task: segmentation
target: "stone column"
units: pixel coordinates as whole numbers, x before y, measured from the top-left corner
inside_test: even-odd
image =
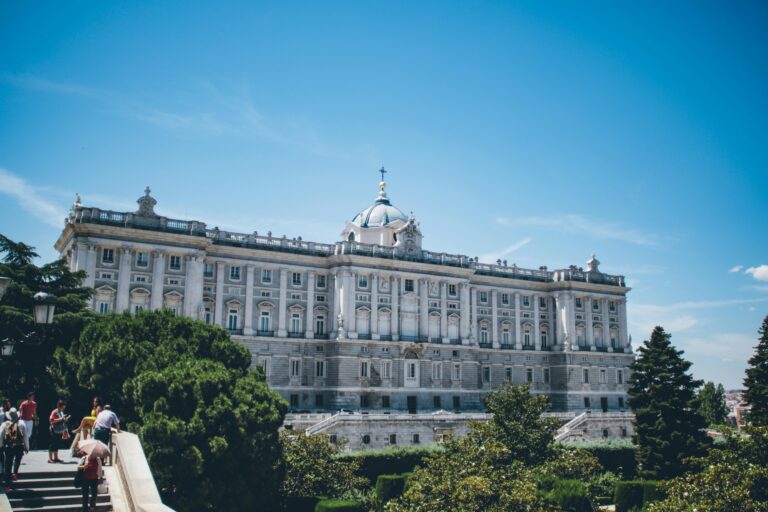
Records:
[[[314,339],[314,311],[315,289],[315,283],[316,277],[314,271],[308,271],[307,276],[307,299],[306,303],[307,307],[306,313],[305,338],[310,339]]]
[[[493,348],[500,348],[499,340],[498,323],[498,305],[497,303],[498,295],[496,290],[492,290],[491,294],[492,310],[492,343]]]
[[[609,347],[610,345],[610,299],[605,298],[607,299],[603,299],[603,337],[602,342],[604,347]]]
[[[86,278],[84,281],[83,286],[88,287],[94,287],[95,283],[96,273],[97,249],[96,245],[90,244],[87,247],[87,252],[85,266],[86,274]]]
[[[391,333],[393,341],[399,341],[399,302],[400,282],[400,278],[396,276],[393,276],[391,286],[391,291],[392,295],[391,300],[392,311],[391,316]]]
[[[279,295],[278,326],[277,337],[286,337],[287,335],[286,323],[287,303],[287,291],[288,269],[284,268],[280,268],[279,287]]]
[[[254,302],[253,297],[255,266],[249,263],[246,267],[246,289],[245,304],[244,335],[254,335],[253,322],[253,304]]]
[[[161,310],[163,306],[164,277],[165,271],[165,252],[162,250],[154,250],[153,255],[152,284],[151,291],[151,310],[156,311]]]
[[[371,338],[374,340],[379,340],[380,338],[378,316],[379,303],[378,292],[378,274],[375,273],[371,275],[370,287],[371,285],[371,309],[370,326]]]
[[[591,352],[596,350],[594,338],[593,320],[592,307],[592,297],[586,296],[583,301],[585,310],[586,332],[587,341],[590,347]]]
[[[420,297],[419,306],[419,336],[424,337],[428,337],[428,316],[429,312],[428,307],[428,280],[424,279],[419,279],[419,286]]]
[[[618,301],[617,307],[618,311],[618,343],[622,350],[626,352],[629,347],[628,340],[627,331],[626,308],[626,300],[627,299],[623,298]]]
[[[461,343],[465,345],[469,344],[470,330],[470,302],[469,283],[460,283],[460,306],[461,310],[460,325],[460,333]]]
[[[353,272],[350,272],[345,275],[344,288],[345,286],[345,292],[344,296],[348,314],[345,315],[348,328],[348,338],[357,339],[356,324],[356,298],[357,278],[357,274]]]
[[[514,292],[515,308],[515,350],[522,350],[522,340],[521,317],[521,301],[519,292]]]
[[[447,293],[447,283],[443,281],[440,283],[441,305],[441,315],[440,334],[443,343],[449,343],[448,332],[448,324]]]
[[[193,319],[200,319],[200,308],[202,307],[203,291],[203,274],[204,270],[203,263],[203,256],[198,253],[192,253],[186,256],[186,269],[184,301],[184,315]]]
[[[558,327],[556,340],[556,344],[560,346],[561,349],[565,350],[566,340],[566,327],[567,329],[565,310],[566,312],[564,296],[563,293],[559,292],[555,295],[555,309],[556,319]]]
[[[533,293],[532,299],[534,303],[534,325],[533,329],[534,343],[534,347],[537,351],[541,349],[540,319],[539,300],[539,295]]]
[[[478,323],[478,295],[476,287],[471,287],[470,292],[470,308],[471,312],[470,317],[470,344],[478,344],[478,335],[477,331],[479,326]]]
[[[575,321],[575,300],[574,295],[571,293],[567,295],[567,312],[568,332],[572,350],[578,350],[578,343],[576,338]]]
[[[121,313],[129,309],[130,301],[129,293],[130,291],[130,284],[132,249],[128,246],[124,246],[119,249],[120,254],[119,265],[119,271],[117,287],[116,308],[116,313]]]
[[[87,261],[88,257],[88,245],[84,243],[73,244],[74,250],[74,254],[71,261],[70,266],[71,271],[75,271],[86,270]]]
[[[225,264],[224,262],[218,261],[216,264],[216,295],[215,300],[214,323],[224,328],[226,328],[224,314],[224,286]]]
[[[328,277],[333,281],[332,314],[331,312],[330,327],[331,337],[339,338],[343,336],[339,328],[338,317],[341,311],[341,288],[340,277],[336,271],[334,271]],[[330,283],[329,288],[330,290]]]

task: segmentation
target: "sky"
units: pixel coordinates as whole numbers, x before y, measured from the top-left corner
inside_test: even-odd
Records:
[[[635,347],[648,337],[654,325],[662,325],[693,365],[693,376],[738,388],[768,305],[768,129],[768,4],[761,1],[717,2],[441,1],[335,2],[28,2],[9,0],[0,3],[0,233],[37,247],[42,263],[58,257],[53,246],[76,192],[86,205],[122,211],[134,210],[145,186],[151,186],[160,214],[243,232],[259,231],[323,242],[337,241],[345,222],[374,201],[381,166],[386,167],[391,202],[420,221],[426,249],[475,256],[488,263],[500,258],[527,268],[582,266],[594,251],[603,271],[627,277],[629,330]]]

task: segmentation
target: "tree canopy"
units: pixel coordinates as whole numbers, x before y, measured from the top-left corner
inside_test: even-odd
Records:
[[[653,331],[650,338],[639,349],[640,355],[630,367],[632,373],[629,382],[629,404],[636,416],[636,424],[634,440],[638,447],[636,454],[641,478],[664,479],[678,476],[689,467],[687,458],[704,455],[709,442],[704,431],[706,424],[703,417],[697,412],[694,392],[703,382],[695,380],[688,372],[692,364],[681,357],[683,352],[675,349],[670,342],[671,336],[658,326]]]
[[[752,406],[747,420],[753,425],[768,426],[768,316],[766,316],[759,330],[759,339],[753,355],[749,360],[744,383],[746,390],[744,394],[744,399]]]
[[[724,425],[728,411],[725,402],[725,391],[723,385],[712,382],[706,382],[699,392],[696,399],[698,406],[698,412],[705,420],[708,425]]]

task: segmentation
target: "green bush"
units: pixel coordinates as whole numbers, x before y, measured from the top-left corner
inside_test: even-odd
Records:
[[[444,449],[440,446],[433,445],[426,447],[402,448],[391,448],[376,450],[354,452],[338,455],[342,459],[355,459],[359,461],[358,475],[366,478],[372,482],[376,482],[378,476],[384,474],[400,474],[410,472],[428,456]]]
[[[612,472],[606,471],[588,481],[588,486],[590,494],[600,505],[607,505],[613,503],[614,490],[616,483],[620,480],[618,476]]]
[[[325,498],[315,497],[306,497],[290,496],[284,498],[282,512],[313,512],[318,502]]]
[[[363,504],[353,500],[327,499],[323,499],[316,504],[315,512],[367,512],[366,508]]]
[[[628,438],[624,440],[608,440],[562,443],[563,446],[571,448],[580,448],[588,451],[594,455],[605,469],[620,475],[625,480],[629,480],[636,477],[636,463],[635,459],[636,447]]]
[[[543,495],[546,502],[552,505],[555,505],[565,512],[592,512],[594,509],[587,487],[584,483],[578,480],[555,480],[545,479],[540,485],[550,488]]]
[[[412,473],[405,473],[398,475],[380,475],[377,479],[375,488],[376,498],[376,502],[379,507],[382,507],[390,500],[401,496],[405,489],[406,480]]]
[[[663,496],[658,488],[658,481],[645,480],[647,481],[638,480],[636,481],[630,481],[618,482],[615,487],[614,500],[616,508],[616,512],[631,512],[635,510],[640,510],[651,502],[661,500]]]

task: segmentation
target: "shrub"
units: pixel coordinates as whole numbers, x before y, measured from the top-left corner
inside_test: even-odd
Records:
[[[313,497],[305,497],[292,496],[284,498],[283,512],[313,512],[318,502],[325,498]]]
[[[635,458],[636,446],[629,440],[609,440],[607,441],[594,441],[582,442],[562,443],[563,446],[571,448],[580,448],[586,450],[596,457],[601,465],[607,470],[621,475],[622,479],[629,480],[636,477],[636,462]]]
[[[341,460],[353,459],[359,462],[358,476],[362,476],[375,483],[378,476],[384,474],[400,474],[410,472],[417,466],[421,464],[428,455],[444,450],[439,446],[433,445],[428,447],[410,448],[394,448],[346,453],[338,456]]]
[[[377,480],[375,488],[376,496],[376,502],[378,507],[382,507],[390,500],[401,496],[404,491],[407,478],[412,474],[410,472],[398,475],[380,475]]]
[[[367,512],[366,508],[363,504],[353,500],[323,499],[316,504],[315,512]]]
[[[634,510],[641,510],[645,505],[663,498],[658,489],[658,482],[647,480],[645,481],[640,480],[632,481],[618,482],[615,487],[614,500],[616,508],[616,512],[630,512]]]
[[[565,512],[592,512],[594,508],[586,485],[580,481],[576,480],[551,480],[547,479],[541,483],[550,489],[544,493],[544,498],[547,503],[557,506]]]
[[[588,483],[589,492],[596,500],[599,504],[604,505],[613,503],[614,490],[616,483],[620,481],[619,477],[612,472],[606,471],[591,479]]]

